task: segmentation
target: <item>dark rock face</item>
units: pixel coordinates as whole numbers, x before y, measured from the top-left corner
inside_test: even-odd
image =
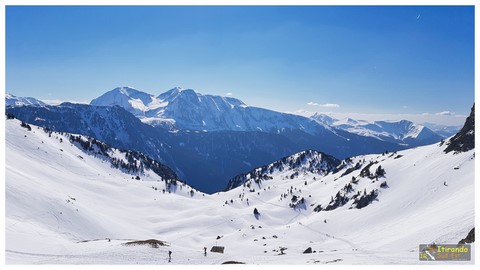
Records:
[[[313,248],[309,247],[302,253],[307,254],[312,253],[312,249]]]
[[[466,237],[467,238],[465,238],[460,241],[459,240],[459,244],[473,243],[475,239],[475,228],[472,228],[471,230]]]
[[[376,190],[372,190],[369,194],[365,194],[362,196],[356,199],[354,203],[356,208],[359,209],[366,207],[368,205],[377,198],[378,194],[378,191]]]
[[[223,253],[224,253],[224,251],[225,247],[223,246],[213,246],[210,251],[210,252]]]
[[[454,153],[465,152],[474,149],[474,145],[475,115],[475,108],[473,104],[470,115],[467,118],[465,123],[462,129],[453,137],[447,143],[448,147],[444,150],[446,154],[454,150]]]

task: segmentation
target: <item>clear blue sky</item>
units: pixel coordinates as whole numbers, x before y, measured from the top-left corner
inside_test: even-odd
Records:
[[[474,101],[474,7],[468,7],[261,7],[47,7],[28,7],[6,6],[6,91],[19,96],[31,96],[42,99],[90,100],[117,86],[131,86],[152,94],[158,94],[178,85],[206,94],[232,94],[248,104],[283,111],[308,110],[368,113],[415,113],[451,111],[457,114],[467,114]],[[339,104],[337,108],[309,104]]]

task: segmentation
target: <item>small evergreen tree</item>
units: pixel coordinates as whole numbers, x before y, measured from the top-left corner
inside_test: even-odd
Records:
[[[29,131],[31,131],[31,126],[26,123],[22,121],[21,123],[21,127],[23,127],[27,129]]]
[[[379,166],[376,171],[375,173],[377,177],[383,177],[385,174],[386,173],[384,169],[380,166]]]

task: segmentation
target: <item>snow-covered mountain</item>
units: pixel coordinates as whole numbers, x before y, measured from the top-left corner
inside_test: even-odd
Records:
[[[362,120],[358,120],[347,118],[340,120],[335,119],[323,114],[315,114],[310,117],[320,123],[327,124],[335,128],[340,129],[362,136],[375,138],[384,141],[408,145],[411,147],[430,144],[437,142],[444,138],[423,125],[416,124],[408,120],[392,121],[376,121],[370,122]]]
[[[405,120],[393,122],[385,121],[379,121],[371,123],[349,119],[339,121],[323,114],[316,114],[310,118],[248,106],[240,100],[234,98],[200,94],[191,89],[174,88],[157,96],[149,94],[127,87],[118,87],[91,101],[91,105],[100,106],[109,106],[118,105],[131,112],[145,123],[155,126],[162,126],[170,130],[183,131],[187,130],[207,132],[220,131],[258,131],[273,134],[280,134],[302,145],[303,149],[317,149],[340,158],[366,153],[378,152],[377,148],[393,151],[438,142],[443,138],[427,128]],[[359,145],[369,146],[370,150],[354,151]],[[319,146],[311,141],[322,141]]]
[[[323,114],[317,113],[309,118],[297,115],[278,112],[256,107],[248,106],[240,100],[234,98],[200,94],[191,89],[174,88],[157,96],[151,95],[129,87],[118,87],[93,100],[90,104],[97,106],[111,106],[118,105],[137,116],[145,123],[155,126],[163,126],[173,130],[220,131],[258,131],[276,134],[283,134],[295,131],[301,131],[308,134],[344,138],[336,131],[340,129],[364,137],[404,145],[410,147],[429,144],[440,141],[442,137],[424,126],[404,120],[400,121],[376,121],[372,123],[350,119],[338,120]],[[350,139],[347,134],[346,139]]]
[[[7,93],[5,97],[5,105],[8,106],[26,106],[30,105],[35,106],[43,106],[47,105],[43,102],[37,99],[30,97],[18,97]]]
[[[119,87],[92,101],[94,105],[63,103],[57,106],[26,106],[8,107],[6,111],[25,122],[50,128],[52,130],[86,135],[105,142],[117,148],[140,151],[165,164],[171,168],[190,185],[205,192],[211,193],[224,190],[228,180],[237,175],[306,149],[314,149],[333,156],[340,159],[356,155],[389,151],[396,151],[423,144],[431,143],[434,138],[427,136],[408,137],[396,140],[391,137],[366,136],[331,126],[333,119],[320,115],[314,119],[247,106],[242,101],[233,98],[198,94],[192,90],[175,88],[157,96],[151,95],[129,87]],[[325,123],[318,123],[321,116]]]
[[[286,130],[303,130],[311,135],[324,131],[329,128],[321,125],[310,119],[300,116],[272,111],[266,109],[248,106],[236,98],[200,94],[191,89],[184,89],[177,87],[159,95],[157,97],[128,87],[118,87],[91,101],[90,105],[99,106],[111,106],[118,105],[137,116],[144,122],[153,125],[163,125],[181,130],[214,131],[261,131],[271,133],[280,133]]]
[[[425,122],[422,125],[428,128],[437,134],[445,138],[451,137],[452,136],[456,134],[462,127],[461,125],[459,126],[450,126],[437,124]]]
[[[158,140],[152,140],[154,136],[161,137],[159,130],[147,125],[142,124],[140,120],[120,107],[116,106],[112,107],[98,107],[81,104],[63,103],[57,106],[50,106],[34,107],[30,106],[7,108],[7,112],[12,114],[17,118],[25,122],[48,128],[54,131],[65,132],[86,135],[105,142],[117,148],[134,150],[146,153],[158,160],[164,162],[167,156],[153,155],[153,153],[165,153],[166,145],[162,145]]]
[[[449,145],[464,145],[474,134],[474,125],[470,124],[451,143],[439,143],[402,151],[351,157],[340,162],[326,162],[327,155],[312,151],[302,152],[277,162],[278,166],[266,166],[267,170],[247,180],[245,184],[225,192],[209,195],[196,191],[185,185],[161,181],[151,173],[141,176],[141,181],[133,179],[133,174],[113,168],[111,163],[86,153],[81,148],[69,142],[69,136],[47,132],[34,126],[23,128],[17,120],[6,120],[6,263],[13,264],[218,264],[231,261],[253,264],[425,264],[418,259],[418,244],[443,243],[457,243],[466,237],[474,226],[474,149],[464,148],[445,153]],[[213,246],[224,246],[223,253],[209,252]],[[471,264],[475,261],[461,262],[441,262],[447,264]],[[170,260],[168,251],[173,251]]]
[[[309,173],[319,174],[320,176],[324,176],[329,173],[335,171],[340,162],[338,159],[320,152],[313,150],[306,150],[283,158],[270,164],[239,175],[229,180],[226,190],[230,190],[239,186],[251,180],[256,183],[263,180],[272,179],[271,175],[279,173],[283,171],[294,171],[290,177],[292,179],[300,174]]]
[[[116,148],[133,150],[142,152],[172,168],[180,177],[190,185],[205,192],[212,193],[224,189],[228,179],[240,173],[273,161],[283,156],[300,151],[304,148],[289,139],[277,134],[270,134],[256,131],[248,132],[234,132],[230,131],[214,132],[189,132],[185,131],[171,132],[160,127],[153,127],[142,122],[136,117],[119,106],[108,107],[104,106],[93,106],[82,104],[63,103],[57,106],[31,107],[22,107],[8,108],[7,112],[28,123],[45,127],[55,131],[82,134],[101,140]]]

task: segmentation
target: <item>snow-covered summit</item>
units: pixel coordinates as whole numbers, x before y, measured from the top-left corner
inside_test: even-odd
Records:
[[[162,99],[160,100],[170,99],[175,96],[179,94],[180,92],[184,90],[182,87],[179,87],[177,86],[157,96],[157,98]]]
[[[46,106],[47,104],[40,100],[30,97],[20,97],[7,93],[5,97],[5,105],[8,106],[29,106],[27,105],[36,106]]]
[[[161,101],[154,96],[138,90],[131,87],[119,87],[107,92],[101,96],[91,101],[89,105],[100,106],[114,106],[116,105],[122,107],[133,114],[137,116],[144,116],[146,112],[159,107],[162,106]]]
[[[317,113],[309,117],[319,122],[329,126],[333,124],[334,122],[338,121],[338,120],[329,116],[325,114]]]

